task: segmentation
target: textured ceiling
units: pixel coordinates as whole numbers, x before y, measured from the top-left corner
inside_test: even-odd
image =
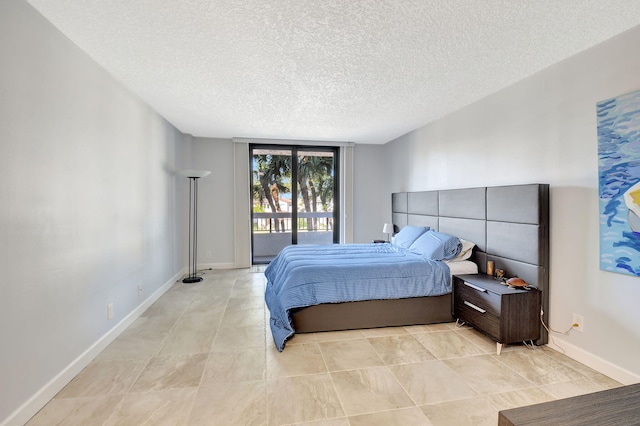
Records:
[[[109,72],[183,132],[202,137],[241,137],[352,141],[358,143],[384,143],[469,104],[557,62],[640,24],[640,0],[242,0],[27,0],[56,27]]]

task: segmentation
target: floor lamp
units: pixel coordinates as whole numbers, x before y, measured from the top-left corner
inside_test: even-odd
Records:
[[[177,172],[181,175],[190,178],[189,197],[189,272],[187,277],[182,280],[183,283],[194,283],[202,281],[202,277],[196,276],[197,252],[197,217],[198,195],[198,179],[203,178],[210,174],[210,171],[196,170],[184,170]]]

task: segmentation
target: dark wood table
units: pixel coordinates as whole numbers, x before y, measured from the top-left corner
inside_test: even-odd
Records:
[[[625,426],[640,425],[640,383],[617,388],[554,401],[522,407],[499,411],[498,426],[511,426],[534,425],[538,426],[549,425],[557,426],[590,425]]]

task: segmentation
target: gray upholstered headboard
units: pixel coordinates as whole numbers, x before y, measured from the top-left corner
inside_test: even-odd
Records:
[[[478,264],[479,271],[486,273],[486,265],[489,260],[494,261],[496,269],[504,269],[507,277],[519,277],[541,290],[545,322],[548,323],[549,301],[549,184],[530,184],[522,185],[397,193],[392,194],[392,218],[396,231],[407,225],[425,226],[477,243],[472,259]],[[541,326],[541,338],[537,343],[546,344],[548,337],[546,331]]]

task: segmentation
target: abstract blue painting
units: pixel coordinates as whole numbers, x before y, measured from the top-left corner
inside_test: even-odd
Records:
[[[599,175],[600,269],[640,277],[640,91],[597,102],[597,116]]]

